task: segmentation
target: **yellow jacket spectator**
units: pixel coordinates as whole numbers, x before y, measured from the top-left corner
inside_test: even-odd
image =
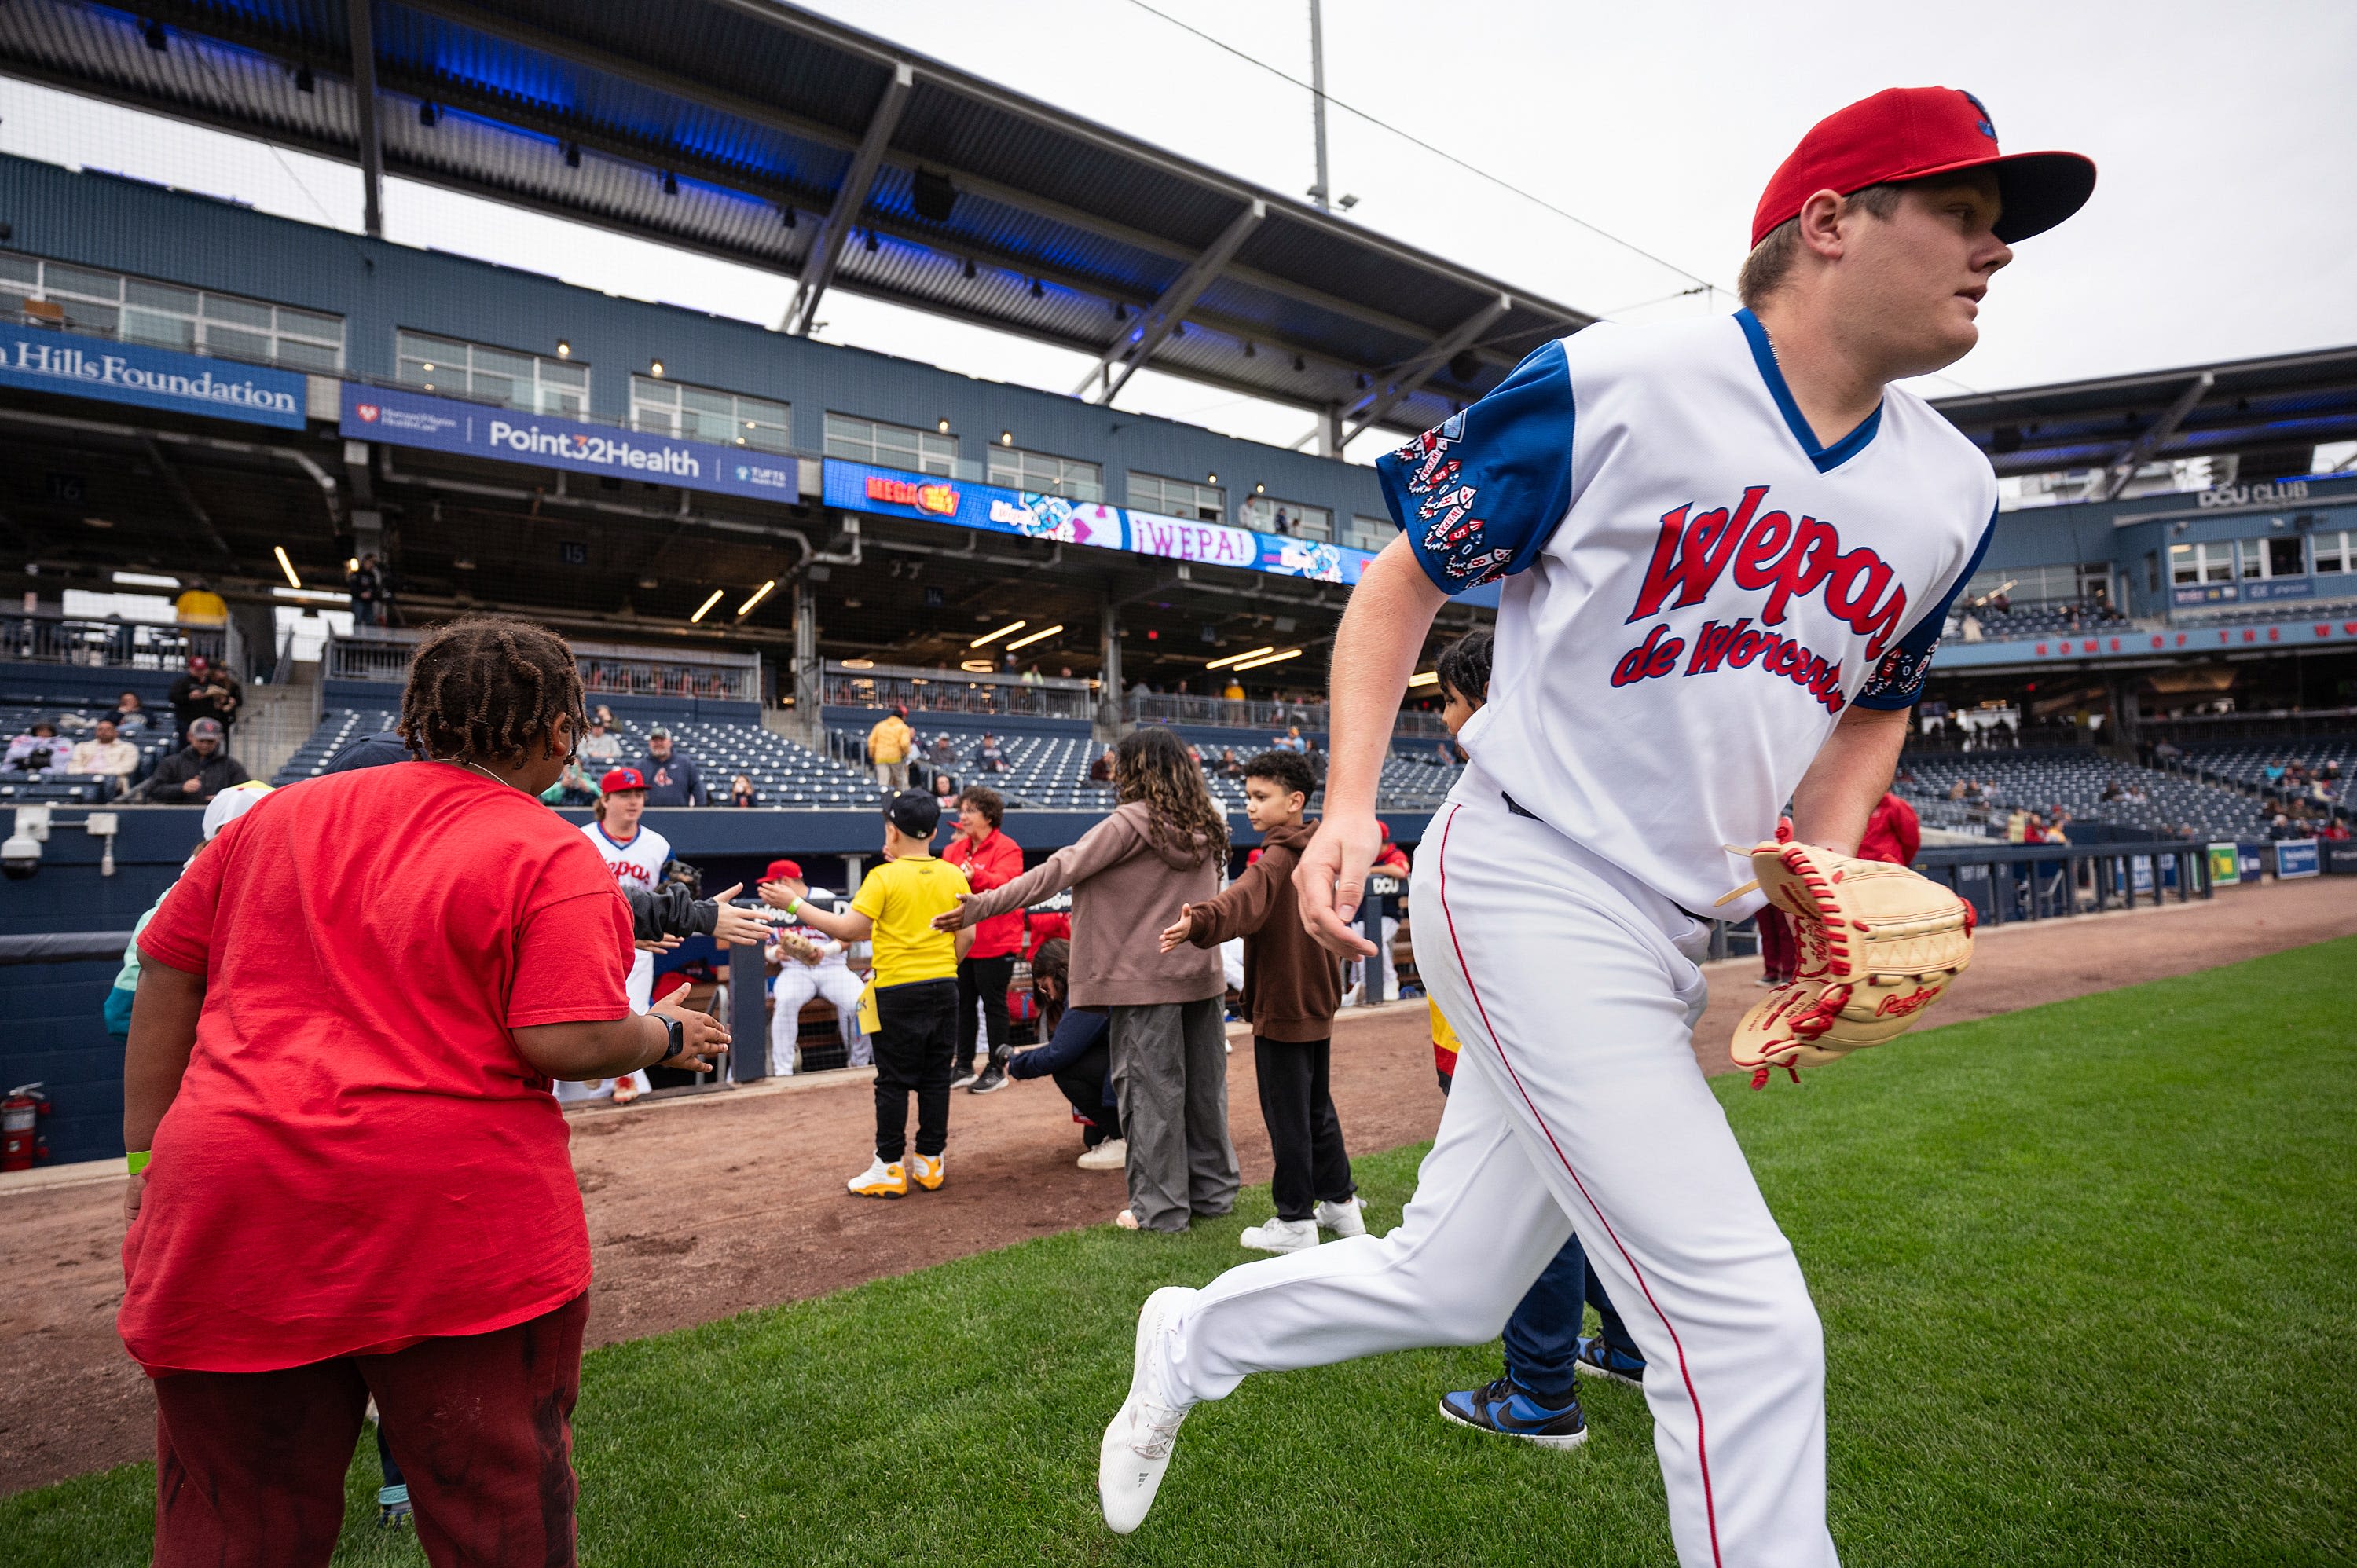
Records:
[[[878,786],[888,790],[901,790],[909,787],[909,763],[915,743],[915,734],[906,721],[906,709],[897,706],[871,729],[867,743],[870,759],[875,768]]]
[[[188,626],[221,627],[227,623],[228,607],[224,599],[201,579],[193,579],[174,602],[178,624]]]

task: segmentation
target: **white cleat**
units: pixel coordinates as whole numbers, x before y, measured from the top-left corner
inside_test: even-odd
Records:
[[[1175,1312],[1200,1293],[1191,1288],[1168,1286],[1152,1292],[1141,1309],[1135,1336],[1132,1381],[1128,1394],[1100,1442],[1099,1498],[1105,1523],[1114,1533],[1126,1535],[1142,1524],[1156,1497],[1188,1408],[1162,1404],[1153,1367],[1162,1336]]]
[[[1355,1196],[1342,1203],[1337,1204],[1321,1200],[1317,1204],[1314,1218],[1318,1228],[1334,1231],[1338,1239],[1363,1236],[1366,1232],[1363,1217],[1364,1200]]]
[[[1275,1253],[1289,1253],[1316,1247],[1319,1240],[1318,1225],[1315,1219],[1288,1220],[1275,1219],[1246,1229],[1240,1235],[1240,1243],[1244,1249]]]

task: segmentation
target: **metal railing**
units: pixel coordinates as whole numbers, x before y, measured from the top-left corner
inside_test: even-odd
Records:
[[[658,650],[574,641],[572,645],[587,696],[593,704],[602,695],[644,695],[758,702],[761,693],[759,655],[699,649]],[[355,627],[350,634],[330,637],[323,655],[323,675],[329,680],[400,683],[406,681],[410,660],[425,632],[405,628]]]
[[[1915,859],[1916,869],[1948,886],[1975,906],[1980,919],[1989,925],[2057,918],[2162,902],[2172,891],[2179,903],[2212,897],[2206,844],[2172,840],[2089,844],[1959,846],[1925,849]]]
[[[67,617],[55,612],[14,610],[0,614],[0,660],[115,669],[178,671],[191,655],[201,655],[240,672],[241,651],[233,625],[205,627]]]
[[[1129,722],[1267,731],[1279,735],[1292,726],[1320,735],[1329,731],[1329,709],[1327,703],[1253,700],[1232,701],[1216,696],[1172,693],[1138,694],[1125,698],[1124,715]],[[1394,722],[1395,737],[1443,739],[1448,735],[1439,714],[1420,710],[1402,710]]]
[[[1094,715],[1098,682],[1089,679],[974,672],[933,668],[883,666],[851,667],[831,661],[823,667],[821,702],[827,706],[886,709],[904,705],[913,716],[920,714],[960,714],[979,717],[1018,716],[1090,721]]]

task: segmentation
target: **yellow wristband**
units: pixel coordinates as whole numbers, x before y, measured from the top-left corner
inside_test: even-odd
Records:
[[[126,1163],[128,1173],[132,1175],[141,1174],[149,1164],[152,1151],[135,1151],[127,1153]]]

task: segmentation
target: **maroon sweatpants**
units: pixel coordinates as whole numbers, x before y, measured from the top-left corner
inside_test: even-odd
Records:
[[[587,1293],[537,1318],[491,1334],[428,1339],[397,1353],[344,1357],[286,1369],[254,1373],[178,1372],[152,1380],[158,1403],[156,1568],[257,1568],[328,1563],[344,1520],[346,1477],[370,1397],[375,1397],[387,1440],[409,1486],[420,1542],[435,1568],[574,1564],[576,1486],[571,1465],[570,1415],[577,1400],[581,1348],[589,1306]]]
[[[1798,945],[1789,916],[1772,905],[1761,908],[1755,917],[1765,978],[1773,983],[1790,982],[1793,977],[1799,958]]]

